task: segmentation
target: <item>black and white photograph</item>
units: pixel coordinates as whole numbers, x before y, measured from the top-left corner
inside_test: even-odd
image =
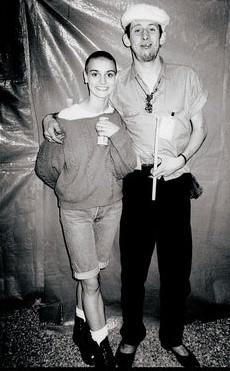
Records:
[[[1,0],[0,5],[0,248],[0,369],[74,369],[95,368],[99,370],[164,369],[194,369],[227,370],[230,366],[230,0]]]

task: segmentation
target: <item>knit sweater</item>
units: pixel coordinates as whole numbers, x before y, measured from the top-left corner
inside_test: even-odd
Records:
[[[59,201],[59,207],[66,209],[83,209],[107,205],[122,199],[122,178],[135,169],[136,165],[136,156],[132,146],[132,140],[128,134],[124,123],[121,119],[117,111],[112,112],[94,117],[90,117],[72,120],[58,119],[59,124],[65,132],[64,144],[51,143],[46,140],[40,146],[36,161],[35,168],[36,174],[47,184],[54,189]],[[107,117],[112,122],[120,127],[118,131],[110,137],[108,145],[97,145],[97,139],[96,124],[100,116]]]

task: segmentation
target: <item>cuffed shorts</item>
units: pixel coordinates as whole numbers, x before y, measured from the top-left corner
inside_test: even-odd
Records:
[[[109,262],[109,258],[116,233],[117,232],[121,216],[122,208],[122,202],[121,200],[109,205],[87,209],[69,210],[60,208],[60,218],[63,229],[66,244],[69,256],[74,278],[81,280],[91,278],[97,275],[99,271],[107,266]]]

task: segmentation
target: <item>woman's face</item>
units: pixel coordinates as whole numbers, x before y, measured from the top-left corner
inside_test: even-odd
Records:
[[[94,95],[99,98],[105,98],[109,96],[113,90],[116,79],[116,68],[114,62],[104,57],[98,57],[90,60],[87,68],[87,72],[84,72],[84,77],[89,89],[89,93]]]

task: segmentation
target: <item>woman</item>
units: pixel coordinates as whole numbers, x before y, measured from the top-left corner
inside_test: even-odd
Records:
[[[117,111],[110,106],[109,99],[115,84],[117,70],[116,63],[112,55],[104,51],[98,51],[91,54],[85,62],[84,79],[88,87],[89,94],[86,99],[63,110],[57,116],[58,122],[64,132],[64,144],[50,143],[45,139],[39,150],[35,168],[37,175],[47,184],[54,188],[59,204],[61,222],[73,272],[74,279],[78,279],[77,304],[73,337],[74,342],[78,345],[83,359],[87,364],[109,368],[115,367],[114,359],[108,339],[108,332],[99,280],[100,270],[107,266],[114,239],[120,220],[122,205],[122,178],[136,168],[136,155],[132,148],[132,142]]]

